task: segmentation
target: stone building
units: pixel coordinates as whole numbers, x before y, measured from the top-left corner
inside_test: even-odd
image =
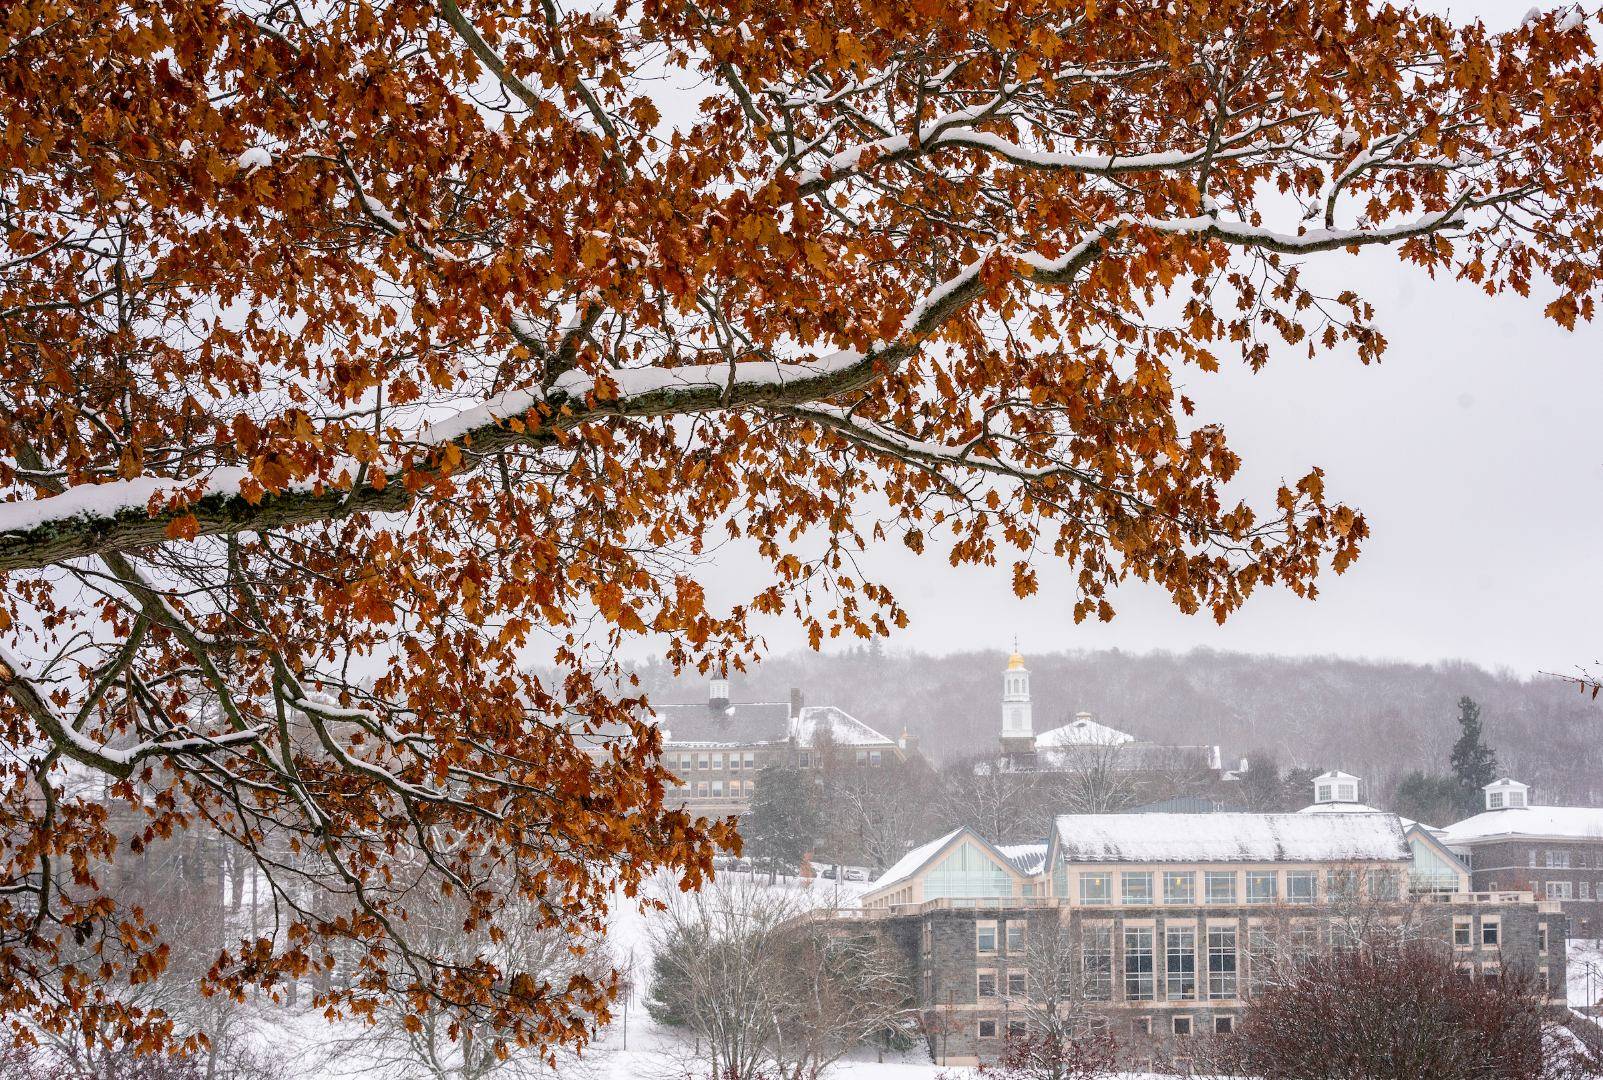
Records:
[[[1463,968],[1492,976],[1516,964],[1546,977],[1556,1006],[1564,1001],[1564,916],[1559,906],[1522,892],[1413,894],[1408,885],[1413,855],[1400,820],[1389,814],[1219,814],[1063,815],[1044,844],[1000,848],[963,828],[912,851],[874,883],[857,915],[897,947],[915,972],[916,994],[931,1052],[939,1064],[966,1064],[994,1058],[1009,1035],[1024,1033],[1048,1011],[1110,1030],[1128,1067],[1186,1068],[1201,1036],[1231,1031],[1247,1001],[1279,970],[1384,927],[1449,942]]]
[[[1560,904],[1568,917],[1569,936],[1576,938],[1603,938],[1603,808],[1532,805],[1529,786],[1505,776],[1484,787],[1485,811],[1440,830],[1441,840],[1464,857],[1470,866],[1474,890],[1528,890],[1543,898]]]
[[[717,816],[741,815],[749,811],[759,772],[769,764],[817,771],[832,763],[875,769],[902,761],[915,745],[910,736],[894,740],[835,706],[805,706],[801,693],[793,688],[788,702],[731,702],[728,680],[712,680],[705,703],[654,705],[656,721],[663,734],[663,763],[679,781],[670,795],[696,815]]]

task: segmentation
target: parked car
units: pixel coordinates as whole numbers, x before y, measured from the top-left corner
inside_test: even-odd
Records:
[[[849,867],[844,870],[844,880],[856,882],[865,882],[869,879],[866,869],[855,867]]]

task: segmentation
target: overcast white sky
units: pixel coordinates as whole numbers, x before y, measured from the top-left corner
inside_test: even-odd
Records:
[[[1016,633],[1026,652],[1084,648],[1185,649],[1198,646],[1294,654],[1312,653],[1422,661],[1465,659],[1526,674],[1590,663],[1603,653],[1603,327],[1565,333],[1541,317],[1541,303],[1508,296],[1492,300],[1470,287],[1428,278],[1384,253],[1316,259],[1316,280],[1353,286],[1374,303],[1391,346],[1382,365],[1366,368],[1347,356],[1310,360],[1288,349],[1262,373],[1187,374],[1199,415],[1218,418],[1246,462],[1244,492],[1265,506],[1280,478],[1300,476],[1311,464],[1326,468],[1329,493],[1363,509],[1374,532],[1363,557],[1342,577],[1326,576],[1319,599],[1308,603],[1281,591],[1260,594],[1222,628],[1206,616],[1184,617],[1158,590],[1133,583],[1113,598],[1121,614],[1111,623],[1073,625],[1068,575],[1042,565],[1042,592],[1023,602],[1012,596],[1008,570],[951,569],[939,556],[917,558],[896,543],[874,553],[871,563],[909,609],[914,622],[891,645],[933,652],[1006,645]],[[1529,7],[1529,0],[1451,4],[1453,14],[1513,25]],[[792,626],[769,626],[769,642],[780,649],[802,644]],[[746,578],[744,559],[729,558],[730,577]]]

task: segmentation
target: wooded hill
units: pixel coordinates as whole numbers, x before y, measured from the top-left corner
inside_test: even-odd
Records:
[[[1220,744],[1227,762],[1263,750],[1284,766],[1339,767],[1369,780],[1371,799],[1384,803],[1397,778],[1413,769],[1446,772],[1449,750],[1458,733],[1457,700],[1466,694],[1481,704],[1487,740],[1497,751],[1501,768],[1534,785],[1539,802],[1603,803],[1603,702],[1593,702],[1559,680],[1539,675],[1525,677],[1458,662],[1427,665],[1317,657],[1293,658],[1211,651],[1136,654],[1113,650],[1028,655],[1037,732],[1089,711],[1099,721],[1149,740],[1185,744]],[[994,747],[1000,720],[1001,675],[1007,654],[997,650],[934,655],[855,648],[833,653],[774,656],[753,672],[731,674],[733,700],[785,700],[791,687],[801,688],[810,704],[835,704],[891,736],[907,729],[920,738],[925,753],[936,763]],[[660,702],[694,701],[706,692],[705,680],[668,678],[666,668],[652,664],[639,669],[643,687]]]

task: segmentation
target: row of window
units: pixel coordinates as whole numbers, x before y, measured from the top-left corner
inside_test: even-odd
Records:
[[[1170,1030],[1175,1036],[1187,1037],[1196,1033],[1196,1019],[1189,1015],[1180,1014],[1169,1017]],[[999,1023],[995,1018],[978,1018],[977,1023],[977,1036],[983,1039],[996,1038],[1000,1030]],[[1229,1015],[1219,1015],[1212,1018],[1212,1031],[1217,1034],[1230,1034],[1233,1030],[1233,1017]],[[1023,1038],[1029,1032],[1026,1020],[1011,1019],[1006,1022],[1006,1030],[1009,1038]],[[1131,1025],[1134,1034],[1150,1034],[1152,1029],[1152,1018],[1148,1016],[1133,1018]]]
[[[1145,871],[1125,871],[1116,875],[1111,872],[1083,872],[1078,875],[1078,899],[1082,905],[1114,905],[1118,883],[1117,902],[1126,905],[1145,905],[1159,902],[1155,887],[1161,884],[1161,903],[1175,905],[1190,905],[1198,903],[1197,874],[1191,871],[1163,871],[1161,875]],[[1285,902],[1313,904],[1319,899],[1318,871],[1203,871],[1201,900],[1208,904],[1234,904],[1239,903],[1260,904],[1280,902],[1283,877]],[[1351,870],[1331,870],[1326,873],[1326,894],[1329,899],[1356,899],[1361,891],[1373,900],[1393,900],[1399,897],[1398,875],[1389,869],[1371,869],[1361,873]]]
[[[1583,881],[1577,883],[1566,881],[1547,881],[1543,890],[1546,898],[1550,900],[1571,900],[1575,899],[1590,900],[1594,898],[1593,882]],[[1603,899],[1603,881],[1596,884],[1595,898]]]
[[[677,765],[672,754],[665,755],[664,764],[675,771],[681,776],[685,776],[694,771],[723,771],[726,767],[730,771],[757,771],[756,754],[752,752],[709,753],[681,753],[677,755]]]
[[[698,798],[721,798],[726,796],[739,798],[751,796],[755,790],[756,780],[730,780],[726,782],[721,780],[699,781],[693,784],[677,785],[670,789],[671,794],[679,799]]]
[[[1539,852],[1533,849],[1528,852],[1529,867],[1536,868],[1540,866],[1550,869],[1569,869],[1573,867],[1603,867],[1603,850],[1593,851],[1585,850],[1574,853],[1566,849],[1549,849]]]

